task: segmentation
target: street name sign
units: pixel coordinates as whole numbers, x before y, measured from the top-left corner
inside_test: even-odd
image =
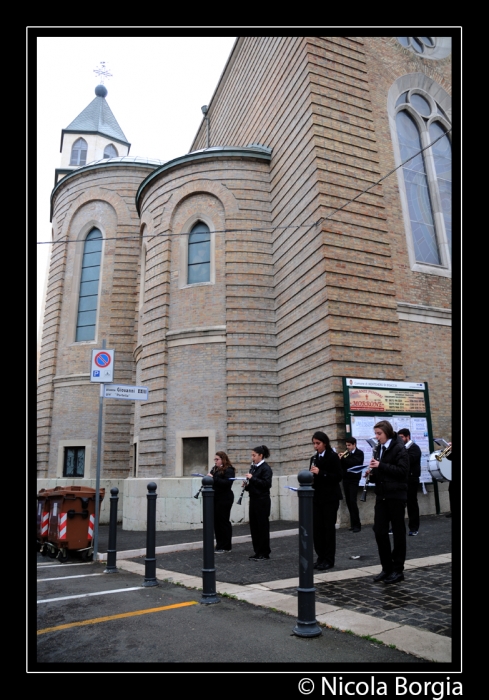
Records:
[[[116,384],[104,384],[104,398],[120,399],[125,400],[147,400],[149,392],[147,387]]]

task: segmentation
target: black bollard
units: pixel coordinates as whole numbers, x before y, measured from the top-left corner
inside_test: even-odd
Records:
[[[310,471],[305,470],[298,473],[298,480],[300,485],[298,489],[299,505],[299,575],[298,600],[298,617],[297,624],[293,630],[294,634],[301,637],[313,637],[321,635],[322,631],[315,618],[315,594],[313,561],[314,557],[313,542],[313,501],[314,491],[312,487],[313,475]]]
[[[142,585],[147,587],[159,585],[156,576],[155,538],[156,528],[156,501],[157,497],[156,492],[157,486],[154,482],[150,482],[147,486],[148,493],[147,496],[147,534],[146,547],[145,570],[145,577]]]
[[[111,488],[110,507],[109,536],[107,554],[107,566],[103,573],[116,573],[118,570],[116,566],[116,547],[117,525],[117,518],[118,496],[119,491],[117,487]]]
[[[216,577],[214,563],[214,502],[213,477],[206,476],[202,480],[203,527],[203,594],[200,602],[204,604],[220,603],[216,593]]]

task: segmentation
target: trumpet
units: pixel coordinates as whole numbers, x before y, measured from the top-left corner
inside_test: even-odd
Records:
[[[446,457],[451,456],[452,447],[453,446],[449,445],[443,449],[439,454],[435,454],[435,456],[436,460],[440,462]]]
[[[343,452],[338,454],[338,456],[341,460],[343,458],[349,454],[349,451],[347,450]]]
[[[433,441],[445,448],[438,454],[435,455],[436,460],[440,462],[446,457],[451,456],[452,449],[452,445],[447,443],[443,438],[437,438]]]
[[[366,440],[368,444],[373,448],[372,457],[377,460],[378,458],[378,448],[379,444],[374,438]],[[361,502],[366,502],[368,485],[370,481],[370,477],[371,471],[366,475],[364,487],[360,499]]]

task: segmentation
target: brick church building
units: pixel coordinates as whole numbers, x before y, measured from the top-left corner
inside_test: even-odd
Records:
[[[62,133],[61,162],[51,200],[53,239],[38,374],[38,478],[95,477],[99,386],[90,382],[90,351],[103,345],[115,349],[115,382],[148,387],[148,401],[104,400],[103,478],[187,476],[198,462],[211,465],[215,450],[225,450],[239,471],[248,465],[252,447],[267,444],[275,474],[292,474],[308,466],[313,431],[322,429],[340,449],[346,436],[341,378],[357,377],[429,383],[433,431],[451,440],[451,47],[448,37],[239,37],[236,42],[189,151],[166,163],[129,156],[130,145],[107,103],[105,86],[97,86],[95,98]]]

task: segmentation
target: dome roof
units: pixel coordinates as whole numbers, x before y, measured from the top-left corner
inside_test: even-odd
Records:
[[[157,167],[167,162],[162,160],[151,158],[136,156],[116,156],[118,157],[106,158],[92,161],[81,167],[86,167],[104,164],[108,164],[119,163],[123,164],[125,163],[129,164],[131,163],[135,164],[152,165]],[[79,171],[82,168],[78,168]]]

